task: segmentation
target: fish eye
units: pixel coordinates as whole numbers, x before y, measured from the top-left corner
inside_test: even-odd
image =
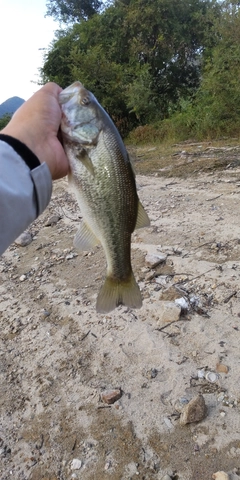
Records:
[[[83,105],[88,105],[90,102],[90,98],[87,96],[86,96],[82,98],[80,103]]]

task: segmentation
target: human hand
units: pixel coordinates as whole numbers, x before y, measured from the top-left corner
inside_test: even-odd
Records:
[[[16,111],[7,126],[3,129],[1,133],[12,136],[26,144],[35,154],[41,163],[46,162],[50,170],[53,180],[63,177],[69,172],[69,163],[61,143],[58,138],[58,133],[60,125],[62,114],[58,99],[59,94],[62,89],[56,84],[51,82],[46,84],[39,90]]]

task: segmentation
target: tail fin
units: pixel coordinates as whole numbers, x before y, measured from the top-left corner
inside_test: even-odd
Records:
[[[135,280],[133,273],[131,272],[129,279],[123,282],[118,281],[108,277],[106,279],[100,290],[97,300],[96,310],[100,313],[107,313],[111,311],[120,305],[125,305],[131,308],[140,308],[142,305],[142,300],[140,290]]]

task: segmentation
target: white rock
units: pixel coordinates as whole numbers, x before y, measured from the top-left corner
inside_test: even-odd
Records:
[[[162,253],[158,253],[160,254],[150,254],[146,255],[145,260],[146,264],[151,268],[154,268],[161,263],[165,262],[167,257],[167,255]]]
[[[212,476],[213,479],[216,480],[229,480],[229,476],[226,472],[222,471],[217,471],[219,472],[214,473]]]
[[[19,279],[21,282],[25,281],[27,277],[26,275],[21,275]]]
[[[201,369],[197,371],[197,375],[199,379],[203,379],[205,376],[205,370],[203,369]]]
[[[66,257],[66,261],[67,260],[73,259],[74,257],[74,255],[73,254],[70,254],[66,255],[65,259]]]
[[[169,429],[170,430],[172,430],[174,428],[172,423],[168,417],[164,417],[164,421],[166,425]]]
[[[79,470],[82,466],[82,461],[79,459],[73,459],[71,463],[71,470]]]
[[[104,467],[104,470],[109,470],[111,466],[111,461],[107,461]]]

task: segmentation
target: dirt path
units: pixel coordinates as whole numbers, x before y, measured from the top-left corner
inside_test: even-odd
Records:
[[[71,244],[79,221],[79,212],[65,180],[57,182],[49,209],[30,228],[34,240],[26,247],[11,246],[0,259],[0,314],[1,328],[0,351],[0,397],[1,409],[0,432],[0,480],[67,480],[73,478],[87,480],[162,480],[210,480],[219,469],[229,473],[229,479],[240,479],[240,297],[239,286],[240,264],[240,222],[239,217],[240,171],[234,164],[230,169],[207,173],[201,172],[190,178],[137,176],[139,195],[151,219],[151,228],[136,231],[133,237],[133,268],[145,299],[142,310],[131,311],[123,307],[108,315],[95,314],[95,302],[105,271],[105,261],[100,248],[87,254],[77,253]],[[208,410],[206,418],[199,422],[182,426],[179,421],[180,409],[199,393],[203,394]],[[188,303],[188,310],[173,322],[170,313],[166,323],[161,317],[163,302],[183,297]],[[120,388],[122,397],[110,406],[100,400],[102,391]],[[166,261],[154,269],[147,267],[145,259],[147,253],[167,254]],[[46,220],[55,213],[61,217],[57,223],[45,227]],[[212,384],[204,377],[208,371],[217,373]]]

